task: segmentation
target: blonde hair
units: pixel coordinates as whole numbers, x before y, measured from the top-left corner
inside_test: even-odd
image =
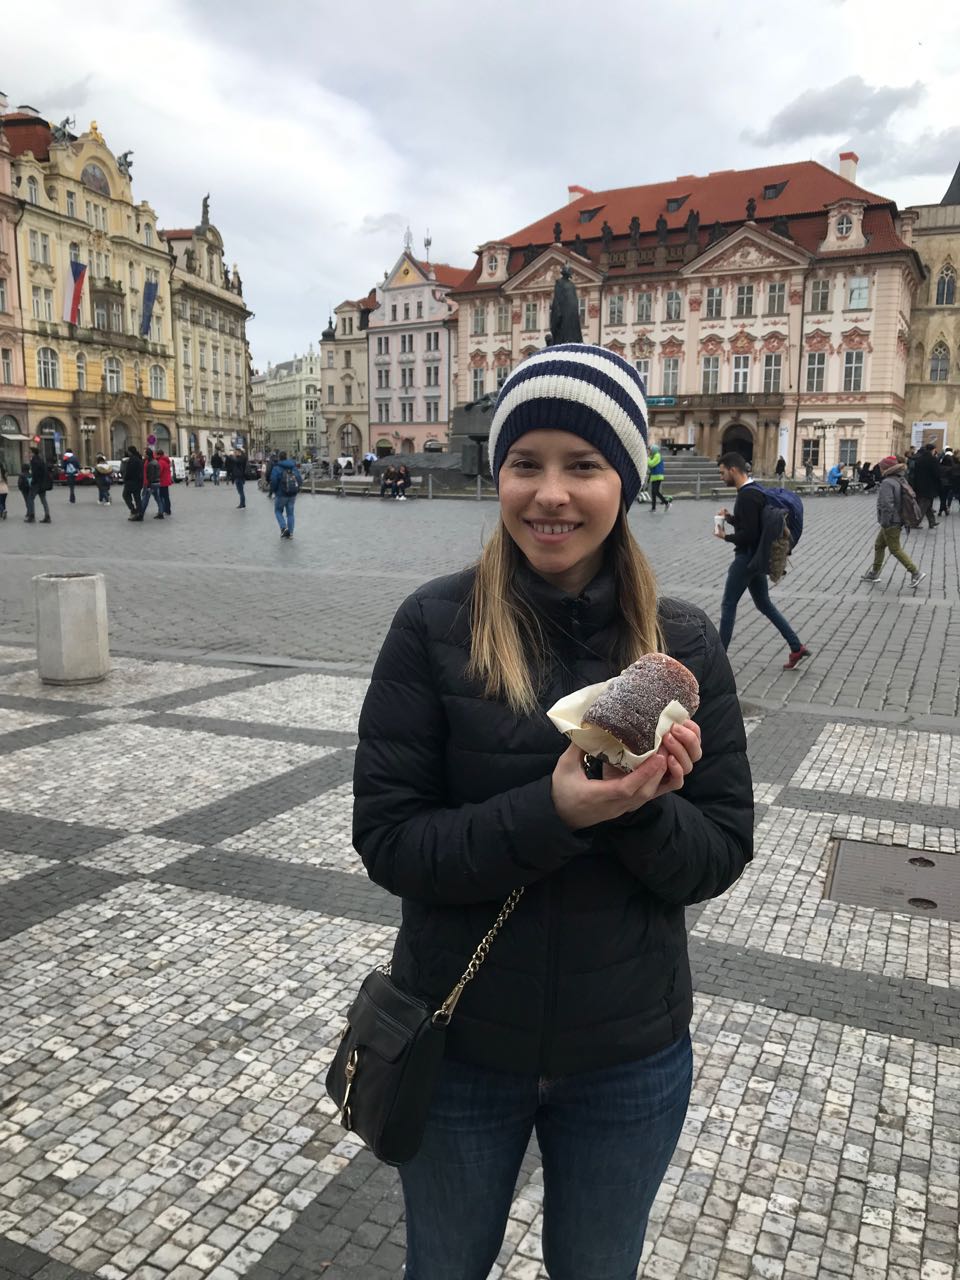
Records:
[[[546,645],[540,623],[530,604],[523,597],[515,584],[523,557],[501,521],[486,545],[477,564],[471,603],[471,647],[467,675],[483,684],[485,697],[504,700],[516,714],[530,714],[538,709],[536,684],[545,672]],[[619,669],[662,646],[662,636],[658,620],[656,580],[652,568],[630,531],[623,503],[605,548],[612,566],[620,615],[620,637],[613,658]]]

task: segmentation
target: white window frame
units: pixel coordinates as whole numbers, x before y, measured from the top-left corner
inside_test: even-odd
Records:
[[[527,332],[537,331],[539,328],[539,303],[536,301],[527,301],[524,305],[524,309],[523,330]]]
[[[666,293],[665,300],[665,320],[669,322],[682,320],[682,297],[680,292],[675,290],[671,290]]]
[[[7,302],[8,302],[7,281],[5,277],[0,277],[0,312],[6,313],[8,309]]]
[[[637,323],[651,323],[653,316],[653,293],[645,290],[637,294]]]
[[[66,212],[68,217],[76,218],[77,214],[76,195],[74,191],[68,190],[66,193]]]
[[[865,366],[864,350],[849,350],[844,352],[843,392],[862,392]]]
[[[474,368],[472,371],[471,383],[472,389],[472,400],[476,400],[485,394],[486,370],[482,368]]]
[[[821,278],[811,281],[811,304],[810,309],[812,313],[821,314],[830,311],[830,280],[826,278]]]
[[[750,284],[739,284],[737,288],[735,308],[735,316],[739,318],[749,317],[753,315],[754,295],[754,286]]]
[[[13,381],[13,353],[12,348],[3,347],[0,351],[0,373],[3,384],[11,384]]]
[[[712,319],[719,319],[723,318],[723,290],[722,286],[711,286],[706,289],[705,304],[705,318]]]
[[[847,281],[847,309],[855,309],[862,310],[869,309],[869,278],[865,276],[850,276]]]
[[[650,381],[650,366],[651,362],[649,357],[635,359],[635,367],[644,384],[645,391],[649,393]]]
[[[826,352],[807,352],[805,382],[805,392],[818,394],[823,392],[825,386],[826,368]]]
[[[118,394],[122,391],[123,377],[122,365],[118,357],[106,357],[104,361],[104,374],[106,391],[110,394]]]
[[[37,352],[37,362],[38,386],[45,389],[58,389],[60,384],[59,369],[59,359],[55,350],[48,347],[40,347]]]
[[[666,396],[674,396],[678,395],[679,379],[679,357],[665,357],[663,361],[662,376],[663,385],[662,394]]]
[[[767,301],[767,314],[774,315],[785,315],[786,301],[786,289],[785,282],[773,282],[768,284]]]
[[[154,399],[166,399],[166,374],[162,365],[155,364],[150,367],[149,376],[150,396]]]
[[[768,353],[764,355],[763,376],[763,389],[765,394],[775,394],[780,393],[782,380],[782,353]]]
[[[482,336],[486,334],[486,315],[487,309],[485,304],[474,303],[472,309],[472,327],[471,332],[472,336]]]
[[[701,394],[714,395],[719,391],[720,358],[718,354],[703,355],[701,365]]]
[[[732,385],[733,394],[749,394],[751,357],[747,354],[739,354],[733,356]]]
[[[611,295],[608,299],[608,324],[612,326],[622,326],[624,322],[624,298],[623,294]]]
[[[507,300],[498,300],[496,308],[496,333],[509,333],[511,328],[511,303]]]

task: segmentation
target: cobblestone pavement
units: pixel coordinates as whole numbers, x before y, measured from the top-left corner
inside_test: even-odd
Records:
[[[403,1221],[397,1178],[338,1128],[321,1083],[358,979],[390,952],[398,904],[368,882],[349,842],[352,752],[365,671],[395,604],[417,582],[469,559],[494,511],[490,504],[301,499],[297,539],[281,546],[260,496],[238,513],[227,491],[176,492],[177,521],[128,527],[118,512],[56,505],[52,527],[2,526],[0,645],[0,1278],[163,1280],[397,1279],[403,1262]],[[747,707],[759,813],[756,862],[726,896],[687,913],[696,988],[694,1095],[684,1132],[651,1218],[642,1277],[848,1277],[852,1280],[950,1280],[960,1274],[960,925],[905,900],[923,893],[924,864],[958,871],[956,674],[957,518],[915,538],[929,579],[916,601],[893,576],[869,590],[858,582],[873,524],[869,500],[835,498],[809,504],[809,526],[784,592],[784,609],[818,653],[806,669],[784,676],[779,638],[743,605],[733,651]],[[107,683],[68,691],[39,684],[27,648],[30,573],[66,566],[106,569],[117,658]],[[725,550],[709,539],[710,505],[679,503],[667,517],[634,516],[666,588],[716,608]],[[898,911],[829,898],[840,840],[904,847],[920,865]],[[494,1278],[538,1280],[541,1184],[535,1149],[526,1158]]]

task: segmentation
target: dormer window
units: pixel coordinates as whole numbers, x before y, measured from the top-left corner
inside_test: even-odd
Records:
[[[839,218],[836,225],[837,234],[839,238],[845,238],[849,236],[853,228],[853,223],[851,218],[848,214],[842,214]]]
[[[673,197],[667,199],[667,212],[677,212],[689,198],[689,195]]]
[[[779,197],[787,185],[787,181],[782,181],[784,182],[767,184],[763,187],[762,198],[765,200],[773,200]]]
[[[588,223],[594,219],[600,211],[599,207],[591,209],[579,211],[579,221],[582,225]]]
[[[498,260],[496,254],[488,254],[487,263],[487,272],[492,275],[496,273],[498,264]]]

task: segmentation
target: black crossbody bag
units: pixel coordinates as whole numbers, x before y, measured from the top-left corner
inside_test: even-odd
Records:
[[[493,925],[477,947],[464,974],[437,1010],[432,1011],[424,1002],[400,990],[390,978],[390,965],[372,971],[364,980],[348,1012],[340,1043],[326,1078],[326,1090],[340,1110],[339,1124],[357,1135],[382,1162],[400,1166],[418,1153],[445,1047],[446,1030],[465,985],[475,977],[493,941],[521,898],[522,886],[510,894]]]

